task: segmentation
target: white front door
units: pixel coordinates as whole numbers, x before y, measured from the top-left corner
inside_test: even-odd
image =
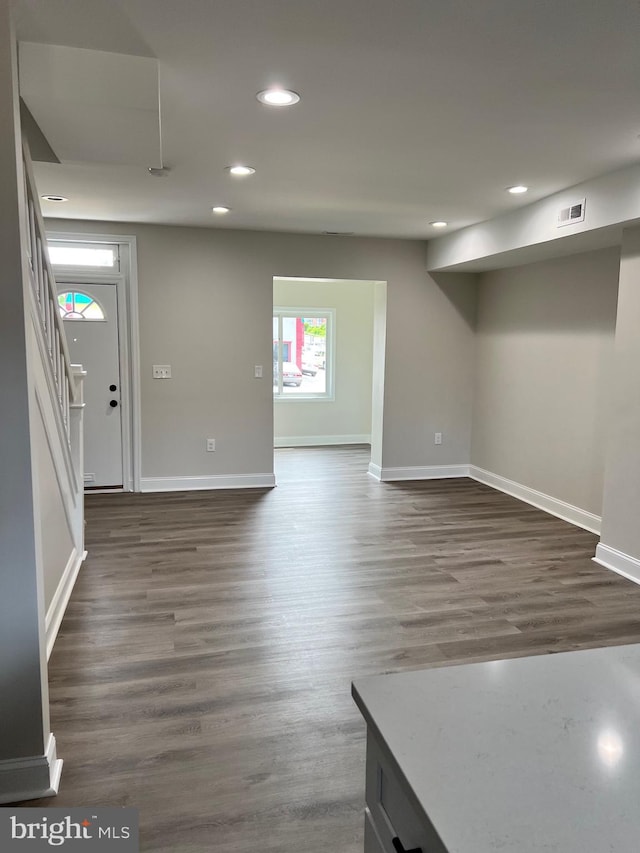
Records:
[[[84,388],[84,455],[85,489],[123,488],[123,474],[120,361],[119,356],[117,294],[117,284],[70,284],[58,283],[58,291],[65,296],[59,297],[64,313],[64,322],[71,362],[82,365],[87,372]]]

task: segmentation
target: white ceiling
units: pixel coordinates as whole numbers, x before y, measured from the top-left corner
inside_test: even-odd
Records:
[[[420,238],[434,235],[428,221],[446,218],[452,229],[487,219],[578,182],[637,161],[640,156],[640,4],[634,0],[19,0],[19,39],[158,58],[160,68],[164,158],[172,173],[164,179],[150,177],[143,166],[91,161],[36,164],[40,191],[69,196],[68,204],[45,206],[45,216],[309,232],[346,231],[361,235]],[[290,109],[271,109],[256,102],[255,93],[274,82],[295,89],[303,99]],[[223,167],[238,160],[256,167],[256,175],[244,180],[230,178]],[[532,187],[527,196],[511,197],[503,188],[522,181]],[[212,204],[232,206],[232,213],[223,219],[210,213]],[[157,165],[157,145],[148,151],[148,165]]]

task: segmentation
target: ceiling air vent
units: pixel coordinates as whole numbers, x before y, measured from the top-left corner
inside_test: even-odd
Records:
[[[325,231],[322,233],[326,236],[330,236],[343,237],[353,236],[355,232],[349,231],[351,232],[328,231]]]
[[[557,227],[559,227],[584,221],[585,217],[585,211],[586,199],[583,199],[561,209],[558,214],[557,223]]]

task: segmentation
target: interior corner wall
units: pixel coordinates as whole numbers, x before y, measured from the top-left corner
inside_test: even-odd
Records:
[[[624,230],[619,280],[619,298],[615,348],[608,409],[610,425],[606,458],[602,539],[598,551],[604,550],[602,557],[605,563],[640,582],[640,527],[639,522],[640,488],[640,227]]]
[[[607,389],[613,357],[620,251],[612,248],[482,274],[479,281],[476,374],[471,462],[475,466],[601,517],[607,416]]]
[[[137,236],[140,329],[142,464],[142,478],[183,477],[265,473],[273,470],[273,401],[269,369],[262,380],[254,379],[254,364],[272,364],[272,289],[274,276],[387,281],[386,343],[382,466],[468,464],[473,372],[473,325],[467,312],[475,296],[468,282],[440,284],[427,273],[425,243],[414,241],[207,229],[96,221],[48,220],[47,227],[57,231],[128,234]],[[152,380],[152,364],[172,364],[172,380]],[[216,453],[206,453],[205,438],[216,437]],[[443,431],[443,445],[434,447],[433,431]]]
[[[274,434],[277,445],[279,440],[312,438],[320,443],[328,443],[335,438],[354,441],[364,436],[367,441],[371,434],[372,373],[373,369],[373,317],[374,281],[332,281],[328,282],[275,280],[273,284],[273,301],[276,306],[298,308],[332,308],[336,311],[335,342],[335,393],[332,401],[296,399],[296,394],[290,394],[287,399],[274,401]]]

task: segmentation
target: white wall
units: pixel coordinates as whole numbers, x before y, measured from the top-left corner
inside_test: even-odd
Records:
[[[271,473],[273,449],[273,401],[269,368],[263,380],[253,379],[254,364],[272,364],[272,285],[274,276],[387,281],[386,347],[382,462],[384,466],[418,466],[467,463],[469,458],[474,336],[473,321],[475,298],[473,284],[463,276],[435,280],[425,271],[425,246],[417,241],[351,238],[62,220],[48,220],[48,227],[55,230],[132,234],[138,237],[142,416],[142,473],[145,478]],[[160,381],[151,378],[152,363],[172,364],[173,380]],[[433,446],[433,431],[446,430],[442,447]],[[216,453],[205,452],[205,437],[216,437]],[[237,356],[237,332],[243,328],[243,355]]]
[[[601,515],[605,442],[608,419],[606,404],[615,328],[619,257],[619,249],[602,250],[484,274],[480,277],[478,305],[477,362],[473,420],[472,464],[597,515]]]
[[[281,307],[335,308],[335,342],[334,399],[330,401],[299,401],[293,393],[285,400],[276,400],[274,406],[274,437],[276,446],[290,443],[288,439],[322,438],[327,444],[336,439],[358,441],[371,436],[371,421],[373,338],[373,312],[374,282],[350,281],[316,282],[308,281],[286,281],[275,279],[273,287],[274,305]]]

